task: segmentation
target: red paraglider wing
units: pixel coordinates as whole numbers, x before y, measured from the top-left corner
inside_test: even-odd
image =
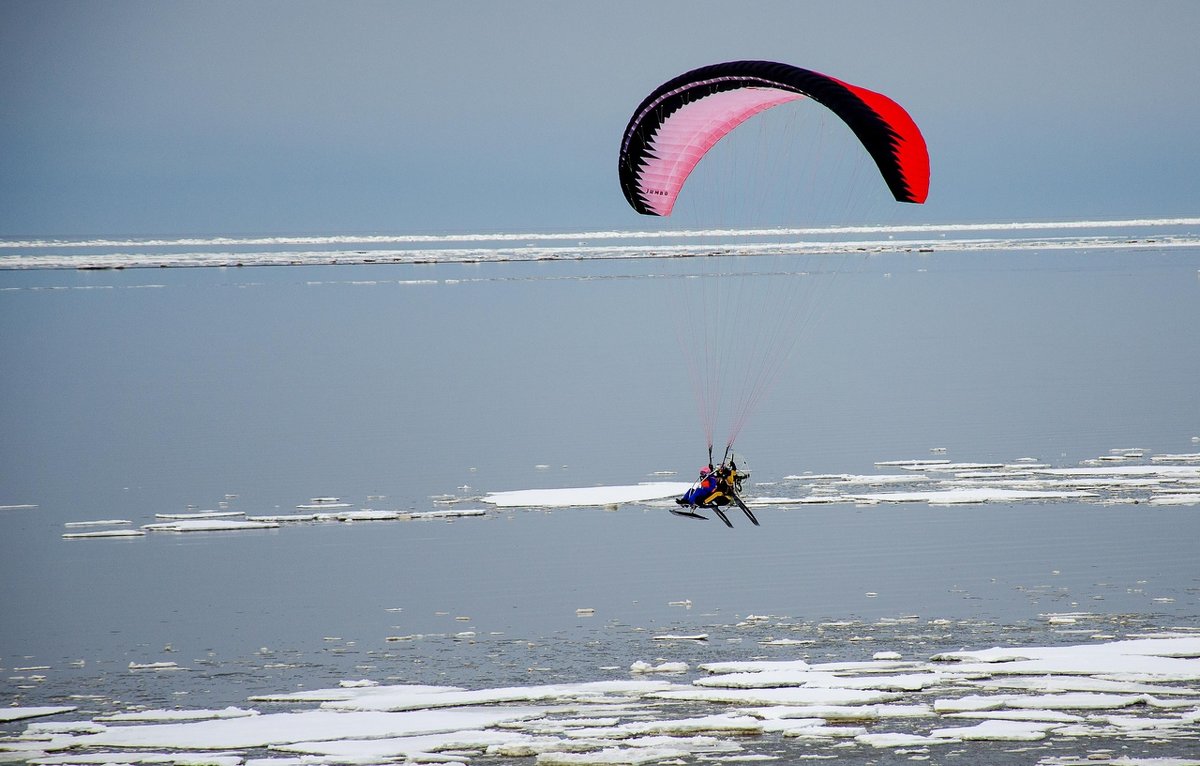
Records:
[[[807,96],[830,109],[849,126],[875,162],[896,201],[923,203],[928,195],[929,161],[925,142],[915,123],[904,109],[884,95],[809,70],[778,63],[758,61],[738,61],[702,67],[668,81],[651,93],[638,107],[625,130],[620,151],[619,176],[626,199],[637,212],[657,216],[669,216],[683,184],[698,162],[720,139],[750,117],[772,107]]]

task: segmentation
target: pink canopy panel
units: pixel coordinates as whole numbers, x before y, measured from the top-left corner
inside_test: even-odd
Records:
[[[720,139],[750,117],[774,106],[801,98],[801,94],[765,88],[745,88],[740,90],[726,91],[686,104],[665,121],[654,137],[652,146],[636,171],[637,181],[646,205],[658,216],[669,216],[684,182],[700,160]]]
[[[896,201],[922,203],[928,195],[929,159],[924,140],[914,121],[900,105],[883,95],[810,70],[772,62],[739,61],[707,66],[672,79],[647,96],[634,113],[623,136],[619,162],[620,181],[627,200],[640,214],[669,216],[681,189],[698,162],[720,139],[755,114],[775,106],[807,96],[830,109],[849,126],[874,160]]]

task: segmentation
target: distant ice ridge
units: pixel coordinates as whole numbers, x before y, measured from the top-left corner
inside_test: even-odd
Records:
[[[361,235],[120,239],[46,239],[0,240],[0,269],[95,269],[397,263],[513,262],[550,260],[633,259],[683,257],[721,253],[745,255],[873,253],[923,251],[1066,249],[1117,249],[1194,247],[1200,245],[1200,234],[1185,229],[1200,225],[1200,217],[1103,221],[1026,222],[652,231],[609,231],[382,235]],[[86,253],[78,251],[120,248],[117,252]],[[977,236],[1019,232],[1021,236]],[[1081,230],[1109,233],[1082,235]]]
[[[0,240],[0,251],[11,249],[125,247],[210,247],[328,245],[373,245],[419,243],[581,241],[615,239],[656,239],[721,238],[733,236],[774,236],[919,233],[1093,229],[1118,229],[1200,225],[1200,218],[1192,217],[1103,220],[960,223],[956,224],[913,224],[798,227],[694,229],[649,231],[595,230],[572,232],[548,232],[544,231],[428,234],[362,234],[283,236],[228,236],[160,238],[22,239]]]
[[[1186,753],[1200,735],[1200,634],[1181,631],[1068,646],[1001,647],[940,653],[924,659],[903,660],[896,652],[877,652],[863,661],[750,660],[689,662],[635,663],[616,677],[591,681],[478,689],[355,681],[330,688],[254,696],[250,703],[297,706],[292,712],[264,712],[236,706],[220,710],[137,710],[73,722],[44,719],[74,712],[74,708],[8,708],[0,720],[42,717],[2,744],[4,758],[47,764],[162,763],[234,766],[316,763],[467,762],[533,757],[537,764],[636,764],[776,758],[790,740],[809,758],[868,757],[876,748],[909,748],[909,754],[949,745],[968,762],[984,762],[992,751],[984,744],[1053,740],[1053,763],[1143,763],[1133,757],[1147,741],[1162,755]],[[1131,760],[1104,760],[1093,757],[1099,746],[1130,756]],[[1176,758],[1146,763],[1188,763]],[[247,750],[266,750],[270,755],[249,755]]]

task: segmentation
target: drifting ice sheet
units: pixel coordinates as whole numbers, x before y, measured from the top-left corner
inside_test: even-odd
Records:
[[[277,528],[280,524],[271,522],[259,522],[251,521],[212,519],[214,520],[186,520],[143,525],[142,529],[149,531],[187,532],[204,531],[229,531],[267,529]]]
[[[116,529],[114,530],[100,530],[88,532],[79,532],[65,533],[61,536],[65,539],[111,538],[132,537],[138,537],[146,535],[143,530],[125,529]]]
[[[653,482],[627,486],[608,486],[558,489],[539,489],[498,492],[486,495],[482,500],[500,507],[530,507],[539,508],[607,506],[628,503],[638,503],[680,496],[690,488],[691,484],[680,482]]]
[[[75,711],[75,707],[51,706],[36,706],[34,707],[0,707],[0,722],[14,721],[29,718],[55,715]]]

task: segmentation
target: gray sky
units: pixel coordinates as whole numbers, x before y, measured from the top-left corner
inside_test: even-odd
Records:
[[[658,83],[698,65],[739,58],[774,59],[818,70],[887,94],[906,106],[926,135],[934,169],[925,220],[938,222],[1197,214],[1200,210],[1200,45],[1200,4],[1193,2],[746,2],[194,2],[0,1],[0,235],[547,230],[642,226],[620,195],[615,168],[619,137],[636,103]]]

